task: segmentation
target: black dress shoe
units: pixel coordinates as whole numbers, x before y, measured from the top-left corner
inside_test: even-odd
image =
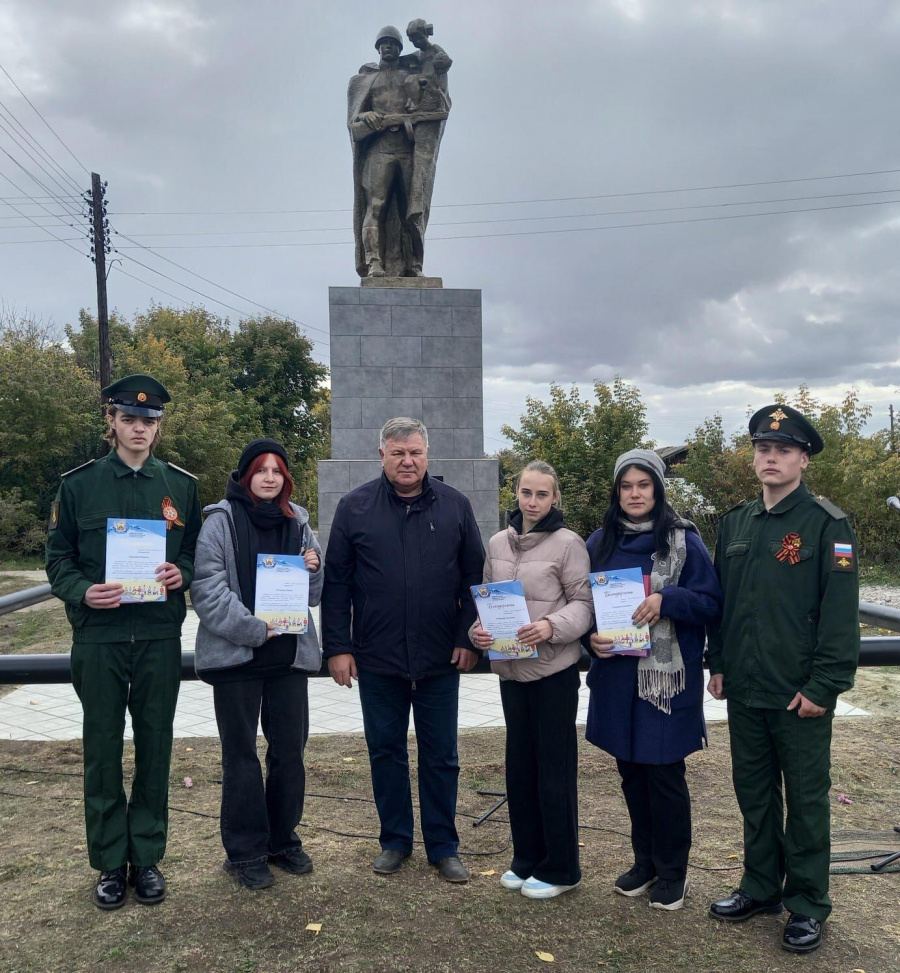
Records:
[[[373,862],[373,870],[379,874],[393,874],[401,868],[402,861],[410,857],[412,851],[403,851],[396,849],[384,849],[376,858]]]
[[[763,903],[754,899],[741,889],[737,889],[729,897],[712,903],[708,912],[716,919],[733,922],[744,921],[757,914],[779,914],[783,907],[781,902],[769,903]]]
[[[797,953],[805,953],[812,952],[821,945],[823,924],[817,919],[797,914],[791,914],[785,926],[782,942],[782,949]]]
[[[127,874],[126,865],[117,869],[101,873],[100,878],[92,892],[92,900],[97,907],[104,910],[116,910],[125,904],[127,889]]]
[[[164,877],[156,866],[136,866],[132,864],[129,877],[130,884],[135,887],[135,897],[141,904],[153,905],[162,902],[166,896],[166,883]]]
[[[466,867],[457,856],[447,856],[436,862],[430,862],[431,865],[439,868],[440,876],[446,881],[459,884],[468,882],[469,878],[469,873]]]

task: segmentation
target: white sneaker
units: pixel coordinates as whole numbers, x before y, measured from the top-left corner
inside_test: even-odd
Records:
[[[519,877],[516,873],[511,870],[507,870],[501,877],[500,882],[504,888],[512,890],[520,890],[525,883],[526,879]]]
[[[580,886],[580,881],[573,885],[552,885],[532,877],[523,883],[520,889],[522,895],[534,899],[546,899],[555,897]]]

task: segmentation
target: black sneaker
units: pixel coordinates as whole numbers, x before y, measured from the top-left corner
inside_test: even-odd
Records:
[[[650,898],[650,907],[662,910],[671,911],[681,910],[690,888],[689,879],[680,880],[660,880],[654,888]]]
[[[658,879],[653,868],[640,865],[635,865],[627,872],[619,876],[615,883],[614,889],[616,893],[630,897],[636,897],[647,891]]]
[[[299,875],[313,872],[313,863],[309,855],[299,846],[292,846],[278,854],[269,856],[269,862],[279,868],[289,873]]]
[[[275,881],[273,874],[265,861],[239,864],[226,860],[222,867],[228,874],[232,875],[241,886],[253,890],[257,890],[267,888],[273,885]]]

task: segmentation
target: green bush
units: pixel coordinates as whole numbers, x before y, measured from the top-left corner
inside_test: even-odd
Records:
[[[46,531],[44,523],[38,514],[36,502],[23,499],[21,490],[16,487],[8,490],[0,490],[0,551],[21,556],[37,555],[41,553],[46,539]]]

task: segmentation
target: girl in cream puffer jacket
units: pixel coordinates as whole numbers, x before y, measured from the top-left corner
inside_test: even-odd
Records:
[[[580,683],[578,664],[581,654],[580,638],[590,627],[593,613],[589,582],[589,559],[583,539],[563,525],[557,474],[548,464],[537,461],[528,464],[519,476],[516,491],[518,508],[509,514],[509,527],[491,538],[484,570],[484,582],[518,580],[522,583],[531,622],[517,632],[520,643],[537,647],[537,657],[492,662],[492,670],[500,676],[501,697],[507,726],[506,759],[507,792],[514,850],[511,868],[501,877],[501,884],[531,898],[551,898],[578,885],[581,877],[578,853],[577,796],[577,736],[575,727]],[[474,644],[483,649],[490,648],[491,636],[476,622],[470,633]]]

